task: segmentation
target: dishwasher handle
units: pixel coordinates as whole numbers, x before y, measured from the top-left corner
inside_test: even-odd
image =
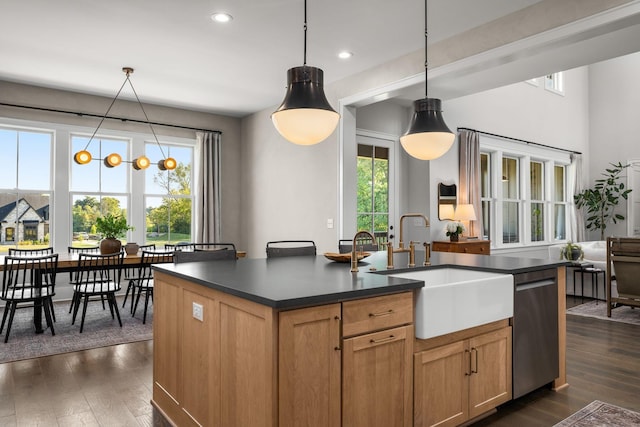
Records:
[[[545,286],[551,286],[556,284],[556,280],[546,279],[548,280],[544,280],[532,282],[520,285],[516,285],[516,292],[519,291],[523,291],[529,289],[537,288]]]

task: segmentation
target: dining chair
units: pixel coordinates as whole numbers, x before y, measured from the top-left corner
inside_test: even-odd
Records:
[[[189,262],[202,262],[209,261],[232,260],[237,260],[237,254],[235,250],[224,249],[222,250],[207,250],[185,251],[174,251],[174,263],[177,264]]]
[[[68,252],[69,254],[90,253],[99,253],[99,246],[78,247],[70,246],[68,248]]]
[[[191,247],[192,244],[188,242],[179,242],[175,244],[165,244],[164,247],[165,250],[174,250],[180,251],[184,250],[188,251],[189,250],[193,250],[192,245]]]
[[[49,255],[54,253],[52,246],[46,248],[32,249],[28,249],[8,248],[8,256],[36,256]]]
[[[55,294],[55,284],[58,262],[58,254],[50,254],[41,256],[24,257],[6,256],[4,260],[4,269],[2,291],[0,297],[5,302],[5,306],[0,330],[2,334],[8,316],[7,329],[4,342],[8,341],[16,309],[22,308],[33,307],[35,320],[37,310],[44,310],[47,325],[51,330],[52,335],[55,335],[52,313],[53,309],[52,298]]]
[[[315,242],[310,240],[283,240],[279,241],[271,241],[266,243],[266,250],[267,258],[298,256],[314,256],[317,254]]]
[[[189,245],[196,251],[201,250],[222,250],[227,249],[231,250],[236,251],[236,246],[232,243],[217,243],[193,243]]]
[[[125,267],[124,270],[124,278],[128,281],[128,285],[126,290],[124,299],[122,307],[125,308],[126,304],[129,295],[134,289],[134,281],[137,277],[136,274],[139,270],[139,267]],[[156,243],[151,244],[139,245],[139,250],[144,252],[145,251],[156,251]],[[133,293],[132,295],[132,310],[133,308]]]
[[[357,249],[367,252],[378,251],[380,246],[375,242],[371,242],[371,238],[367,239],[368,243],[357,241]],[[338,247],[339,249],[339,253],[349,253],[352,251],[353,241],[352,239],[340,239]]]
[[[152,265],[154,264],[170,262],[173,260],[174,251],[142,251],[141,261],[136,273],[137,277],[129,281],[129,286],[133,286],[131,315],[135,315],[142,292],[145,294],[143,319],[143,324],[145,324],[148,310],[149,296],[153,301],[153,293],[154,285]]]
[[[79,255],[78,266],[74,281],[72,284],[74,290],[72,300],[73,309],[72,324],[75,324],[77,315],[81,302],[83,302],[83,308],[81,320],[80,333],[84,332],[83,331],[87,307],[88,303],[96,297],[105,298],[108,302],[112,318],[116,317],[121,328],[122,324],[116,300],[115,293],[121,290],[120,283],[124,257],[124,252],[106,255],[81,253]]]

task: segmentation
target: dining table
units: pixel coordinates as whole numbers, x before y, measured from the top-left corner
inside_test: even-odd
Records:
[[[79,254],[60,253],[58,257],[57,273],[74,271],[78,268],[79,262]],[[34,307],[33,320],[36,334],[41,334],[45,331],[42,326],[42,300],[36,300],[34,303]],[[142,255],[142,251],[139,251],[135,254],[130,254],[124,253],[123,267],[128,268],[135,268],[141,266]],[[0,272],[4,272],[4,259],[6,255],[0,255]],[[246,257],[246,251],[237,251],[236,255],[238,259]],[[172,262],[172,257],[168,257],[166,262]]]

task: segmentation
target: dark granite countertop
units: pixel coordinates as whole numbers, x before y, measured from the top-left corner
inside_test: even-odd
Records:
[[[513,274],[538,270],[567,264],[561,261],[508,257],[434,252],[431,258],[432,266],[406,269],[408,254],[394,254],[395,270],[386,270],[386,252],[378,252],[360,262],[358,273],[350,273],[350,263],[334,263],[323,256],[311,257],[304,256],[266,259],[241,259],[237,261],[222,261],[178,264],[161,264],[154,266],[157,271],[185,279],[220,291],[275,308],[295,308],[400,292],[424,287],[423,281],[389,277],[390,274],[427,268],[456,267]],[[423,255],[417,252],[416,265],[422,264]]]

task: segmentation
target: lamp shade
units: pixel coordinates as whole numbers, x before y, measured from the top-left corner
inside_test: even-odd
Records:
[[[118,166],[122,163],[122,158],[119,154],[115,153],[110,153],[104,160],[104,165],[110,168]]]
[[[81,150],[74,155],[74,161],[78,164],[83,165],[88,163],[92,160],[92,156],[89,152],[85,150]]]
[[[425,98],[414,102],[415,111],[411,121],[409,129],[400,139],[401,144],[407,153],[413,157],[422,160],[430,160],[438,158],[445,154],[451,147],[455,139],[455,136],[446,125],[442,116],[441,105],[441,100],[434,98]]]
[[[284,138],[293,143],[300,145],[312,145],[320,142],[327,138],[336,129],[340,116],[331,106],[327,100],[323,88],[323,71],[319,68],[307,66],[290,68],[287,73],[287,90],[284,100],[277,110],[271,116],[276,129]]]
[[[170,157],[166,157],[168,158],[159,161],[158,164],[158,168],[163,171],[168,170],[173,170],[177,167],[177,163],[175,159]]]
[[[460,204],[456,207],[455,214],[455,219],[463,221],[473,221],[477,220],[474,207],[472,204]]]
[[[137,158],[136,158],[132,165],[134,169],[138,170],[142,170],[148,168],[151,164],[149,159],[145,156],[141,156]]]

